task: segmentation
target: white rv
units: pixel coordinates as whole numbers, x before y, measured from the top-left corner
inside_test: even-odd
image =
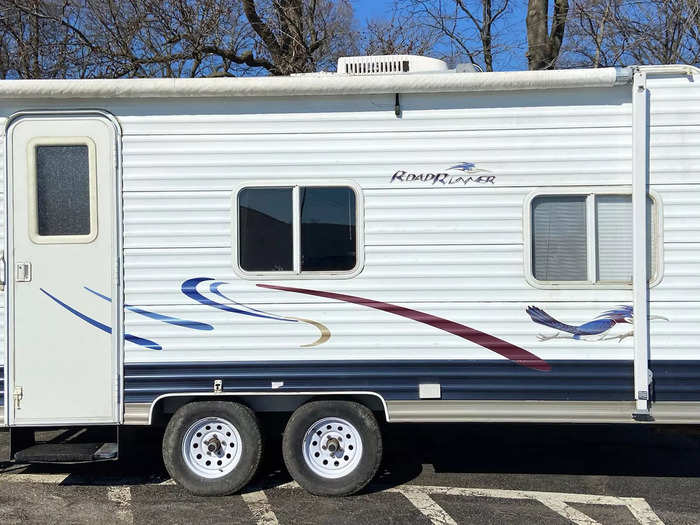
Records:
[[[0,355],[0,423],[11,435],[13,461],[95,461],[116,458],[117,443],[39,445],[26,438],[36,428],[166,424],[163,443],[164,462],[174,479],[197,494],[226,494],[242,488],[254,475],[262,450],[256,412],[291,412],[281,451],[292,476],[313,494],[348,495],[362,488],[378,469],[382,447],[378,418],[390,422],[619,422],[700,423],[700,71],[687,66],[493,73],[447,71],[442,61],[402,56],[342,59],[338,73],[269,78],[0,81],[0,121],[4,172],[3,351]]]

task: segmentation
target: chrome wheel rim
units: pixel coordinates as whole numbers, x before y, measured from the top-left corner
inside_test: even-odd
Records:
[[[343,477],[349,474],[356,469],[362,457],[362,440],[357,429],[345,419],[334,417],[329,417],[317,421],[308,428],[303,441],[302,452],[306,465],[316,474],[323,478],[330,479],[335,479]]]
[[[188,468],[198,475],[208,479],[215,479],[223,477],[232,471],[238,464],[241,458],[242,446],[240,434],[234,425],[226,419],[218,417],[208,417],[199,420],[192,424],[185,433],[182,445],[182,454]]]

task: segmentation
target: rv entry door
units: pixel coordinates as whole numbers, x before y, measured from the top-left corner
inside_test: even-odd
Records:
[[[116,293],[118,283],[116,209],[116,131],[113,123],[100,114],[21,116],[8,129],[9,174],[8,183],[8,309],[9,421],[11,426],[118,423],[118,345],[112,329],[119,321]]]

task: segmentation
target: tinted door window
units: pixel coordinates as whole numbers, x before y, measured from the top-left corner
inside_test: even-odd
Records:
[[[41,145],[36,147],[37,234],[43,236],[87,235],[91,233],[90,216],[90,177],[89,154],[87,145]]]

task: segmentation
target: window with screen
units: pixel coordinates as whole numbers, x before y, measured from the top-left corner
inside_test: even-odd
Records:
[[[339,274],[353,272],[358,266],[358,225],[357,194],[354,188],[347,186],[309,186],[255,186],[242,188],[237,195],[237,264],[241,272],[259,274]]]
[[[531,275],[538,282],[545,283],[632,284],[632,200],[629,194],[588,193],[568,195],[538,195],[530,201],[530,263]],[[658,248],[654,233],[656,229],[656,206],[650,197],[647,202],[647,238],[648,248],[647,271],[651,282],[655,279],[658,256],[655,252]]]
[[[76,143],[61,143],[59,139],[38,139],[30,145],[29,168],[33,177],[30,177],[30,234],[33,241],[43,243],[90,242],[96,235],[96,218],[94,158],[94,144],[87,140]]]
[[[532,220],[533,272],[536,279],[543,281],[587,281],[587,261],[586,198],[582,196],[547,196],[536,198],[532,204]]]

